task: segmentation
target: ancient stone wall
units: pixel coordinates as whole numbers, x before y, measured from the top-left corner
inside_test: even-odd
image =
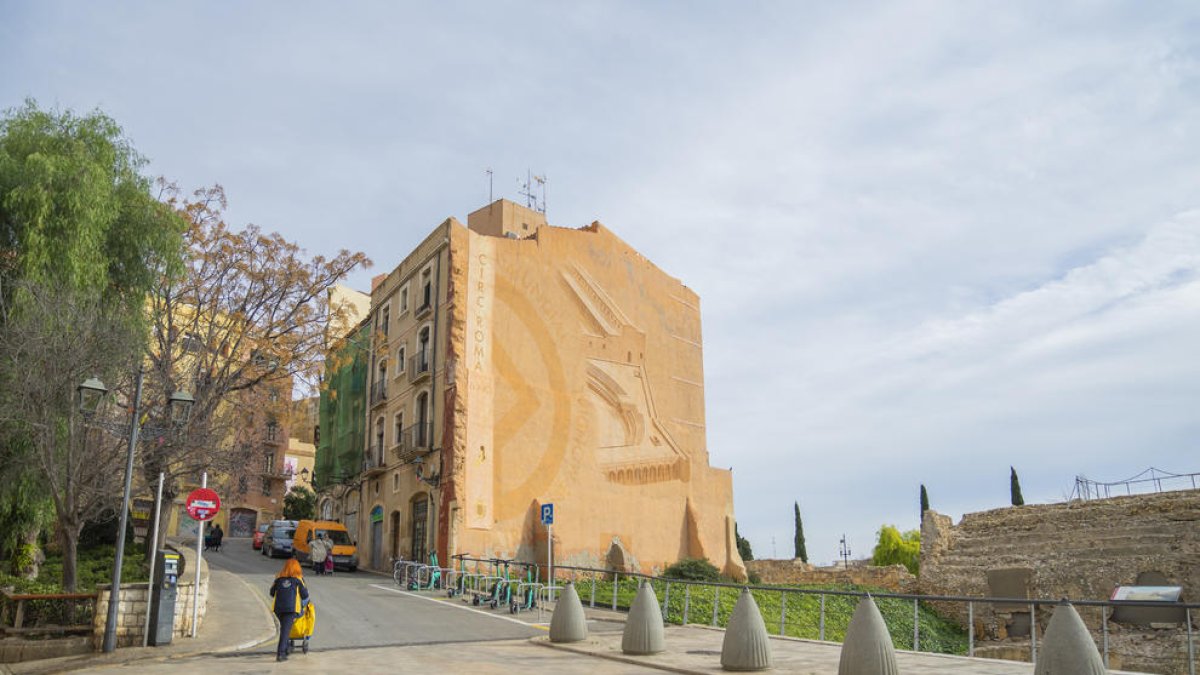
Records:
[[[957,526],[949,518],[928,510],[922,524],[920,592],[941,595],[1106,600],[1118,585],[1134,585],[1140,573],[1158,572],[1172,585],[1182,585],[1184,602],[1200,601],[1200,491],[1194,490],[1055,504],[1012,507],[965,515]],[[1172,649],[1184,631],[1183,625],[1138,628],[1109,622],[1109,630],[1122,635],[1112,638],[1117,659],[1127,668],[1159,672],[1175,672],[1179,655]],[[975,630],[979,640],[1005,641],[1029,635],[1030,611],[1021,605],[995,607],[978,603],[974,611]],[[1099,636],[1101,616],[1098,610],[1084,609],[1080,613],[1086,624]],[[966,607],[956,603],[939,609],[966,625]],[[1040,636],[1048,622],[1052,607],[1039,608],[1035,618]]]
[[[763,584],[809,585],[854,585],[887,590],[893,592],[903,593],[915,590],[917,580],[902,564],[883,567],[867,566],[849,566],[817,567],[798,560],[767,560],[746,561],[747,572],[759,575]]]

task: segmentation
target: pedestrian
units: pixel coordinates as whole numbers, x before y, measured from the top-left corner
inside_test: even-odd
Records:
[[[303,611],[304,604],[309,600],[309,593],[303,579],[301,567],[296,559],[290,558],[284,564],[270,589],[270,595],[274,597],[273,610],[280,623],[280,635],[277,647],[276,661],[286,661],[291,629],[294,622]]]
[[[212,546],[218,553],[220,551],[224,532],[219,524],[217,524],[212,532]]]
[[[317,533],[316,537],[310,544],[310,561],[315,572],[319,575],[324,574],[324,565],[326,554],[328,549],[322,533]]]

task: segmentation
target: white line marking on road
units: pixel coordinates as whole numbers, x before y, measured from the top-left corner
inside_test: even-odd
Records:
[[[496,614],[486,611],[476,609],[438,598],[421,595],[414,593],[377,584],[369,584],[370,587],[388,591],[440,604],[449,607],[468,611],[492,618],[509,621],[524,626],[546,630],[548,630],[547,626],[527,622],[511,617]]]

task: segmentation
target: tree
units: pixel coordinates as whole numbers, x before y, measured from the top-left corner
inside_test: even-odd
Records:
[[[86,377],[97,376],[115,386],[143,346],[140,332],[131,329],[127,316],[94,295],[87,297],[69,288],[21,281],[14,296],[25,300],[3,305],[0,350],[0,416],[9,432],[6,453],[23,442],[29,444],[24,459],[37,480],[41,493],[51,500],[63,554],[62,586],[66,592],[74,592],[77,580],[76,558],[79,533],[87,520],[101,519],[118,507],[124,473],[126,435],[109,433],[95,425],[85,425],[76,405],[76,388]],[[128,423],[128,419],[115,410],[112,429]],[[30,543],[29,532],[24,533],[23,542]]]
[[[927,491],[925,486],[921,483],[920,488],[920,520],[923,521],[924,513],[930,509]]]
[[[101,477],[95,469],[109,465],[104,449],[118,444],[113,438],[91,438],[86,453],[73,402],[74,389],[86,376],[101,375],[113,387],[121,382],[116,366],[128,373],[143,342],[145,292],[158,277],[180,271],[183,219],[151,194],[150,181],[138,172],[145,164],[114,121],[99,111],[80,116],[70,112],[44,111],[28,100],[22,108],[7,111],[0,120],[0,327],[0,418],[7,461],[3,471],[5,522],[29,528],[19,535],[24,559],[38,560],[37,541],[51,503],[64,553],[63,586],[75,589],[75,543],[82,521],[96,513],[84,507],[109,508],[98,490],[104,480],[120,477],[120,469]],[[23,461],[13,461],[21,447],[30,453]],[[35,377],[42,363],[49,367],[44,378]],[[66,321],[48,312],[61,309]]]
[[[187,220],[185,272],[178,277],[162,276],[148,299],[152,323],[149,356],[149,377],[164,395],[182,389],[190,390],[195,400],[185,435],[142,454],[141,468],[147,484],[165,472],[164,503],[169,505],[187,481],[195,482],[202,470],[231,476],[247,465],[252,448],[262,447],[264,423],[287,415],[293,379],[309,387],[316,383],[325,344],[325,327],[332,321],[344,320],[344,307],[329,307],[328,291],[354,269],[371,265],[365,255],[342,250],[335,257],[309,256],[295,244],[251,225],[235,232],[222,221],[227,202],[220,185],[195,191],[190,199],[181,199],[178,188],[160,181],[166,200]],[[155,526],[164,530],[159,514],[154,514]],[[286,388],[282,398],[271,395]]]
[[[798,501],[794,503],[794,543],[795,557],[806,563],[808,562],[805,540]]]
[[[296,485],[285,495],[283,513],[284,519],[293,520],[314,519],[316,513],[317,495],[306,487]]]
[[[753,555],[751,546],[748,540],[742,537],[735,522],[735,539],[739,555],[743,561],[748,561],[753,560]]]
[[[1024,505],[1024,500],[1021,491],[1019,480],[1014,468],[1010,465],[1010,482],[1011,504],[1014,506]]]
[[[883,525],[878,533],[878,541],[874,549],[872,557],[872,566],[886,566],[896,564],[902,564],[914,575],[918,574],[920,554],[920,531],[912,530],[901,534],[895,526]]]

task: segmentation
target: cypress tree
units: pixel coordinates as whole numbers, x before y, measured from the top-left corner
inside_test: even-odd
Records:
[[[924,513],[929,509],[929,502],[926,488],[923,483],[920,486],[920,518],[923,522]]]
[[[1014,506],[1025,505],[1021,491],[1019,480],[1014,468],[1010,465],[1010,481],[1011,503]]]
[[[807,564],[808,559],[798,501],[794,503],[795,517],[795,532],[794,537],[795,557],[800,559]]]

